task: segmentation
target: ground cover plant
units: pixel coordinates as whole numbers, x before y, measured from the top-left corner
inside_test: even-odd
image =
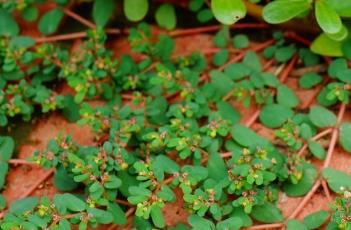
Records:
[[[0,187],[0,228],[5,230],[20,229],[219,229],[329,229],[351,230],[350,200],[351,196],[351,119],[349,112],[351,73],[351,40],[348,34],[351,12],[351,1],[321,0],[276,0],[272,1],[220,0],[161,1],[135,0],[56,1],[26,0],[0,2]],[[310,26],[300,27],[306,21]]]

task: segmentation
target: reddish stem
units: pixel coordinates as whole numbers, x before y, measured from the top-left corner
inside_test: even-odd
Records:
[[[96,27],[95,24],[86,19],[70,10],[71,9],[64,8],[63,11],[65,14],[71,17],[84,25],[85,25],[90,28],[92,29]]]
[[[250,227],[244,228],[246,230],[254,230],[265,229],[269,229],[280,228],[284,226],[284,224],[282,223],[275,223],[273,224],[268,224],[258,225]]]
[[[22,159],[11,159],[7,162],[10,164],[17,165],[32,165],[30,166],[34,165],[38,165],[36,163],[27,161],[28,160]]]
[[[185,29],[180,29],[169,32],[169,35],[173,37],[180,36],[192,35],[194,34],[205,33],[214,32],[219,30],[224,27],[221,25],[211,25],[213,26],[208,26],[195,28]],[[241,23],[243,24],[237,23],[239,24],[235,24],[229,28],[238,29],[260,29],[269,28],[269,25],[261,23]]]
[[[19,197],[18,199],[22,199],[27,197],[28,196],[37,189],[37,187],[50,177],[53,175],[54,171],[54,169],[51,169],[49,170],[43,174],[43,176],[36,181],[29,189],[20,196]]]
[[[313,137],[312,136],[311,140],[315,141],[331,133],[334,130],[331,128],[324,130]],[[298,157],[301,157],[306,149],[307,149],[308,145],[308,143],[305,143],[303,147],[301,148],[297,154]]]

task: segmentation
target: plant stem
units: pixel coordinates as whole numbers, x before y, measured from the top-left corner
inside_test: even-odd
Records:
[[[334,130],[331,128],[327,129],[326,129],[312,137],[311,140],[315,141],[331,133]],[[301,148],[297,154],[298,157],[301,157],[306,149],[307,149],[308,145],[308,143],[305,143],[302,148]]]
[[[19,197],[18,199],[22,199],[25,198],[31,194],[31,193],[35,191],[37,187],[41,184],[47,179],[52,176],[55,170],[53,169],[51,169],[49,170],[43,174],[43,176],[36,181],[29,189],[20,196]]]
[[[273,224],[268,224],[258,225],[250,227],[244,228],[246,230],[252,230],[267,229],[281,228],[284,224],[282,223],[275,223]]]
[[[212,26],[196,27],[198,28],[182,29],[174,30],[168,33],[168,35],[172,37],[183,36],[192,35],[202,33],[208,33],[217,31],[223,28],[223,26],[221,25],[210,25]],[[229,27],[232,29],[262,29],[271,27],[267,24],[263,23],[238,23],[231,26]]]
[[[76,20],[84,25],[85,25],[90,28],[93,29],[96,27],[95,24],[86,19],[70,10],[71,9],[65,8],[64,7],[63,11],[65,14]]]
[[[346,104],[342,103],[339,110],[337,120],[337,125],[333,128],[332,135],[327,154],[327,156],[323,165],[323,169],[329,166],[334,150],[336,143],[338,135],[338,126],[341,121],[342,121],[344,113],[346,108]],[[314,194],[320,185],[322,184],[323,178],[320,177],[315,183],[312,188],[299,204],[297,208],[294,211],[289,217],[289,219],[294,218],[295,218],[309,200]]]
[[[37,167],[37,164],[33,162],[30,162],[24,159],[11,159],[7,162],[10,164],[17,165],[32,165],[30,166],[36,165]]]

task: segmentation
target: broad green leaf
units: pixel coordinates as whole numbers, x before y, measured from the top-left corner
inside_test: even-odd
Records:
[[[268,22],[268,23],[277,24],[288,21],[289,20],[297,16],[310,9],[310,4],[308,0],[275,0],[266,5],[263,9],[263,16],[264,20]]]
[[[348,39],[343,43],[342,47],[342,51],[345,57],[349,60],[351,60],[351,39]]]
[[[351,123],[347,122],[344,123],[343,122],[339,128],[339,142],[341,146],[342,146],[344,150],[350,153],[351,153]]]
[[[261,122],[266,126],[270,128],[277,128],[279,127],[290,118],[293,116],[294,112],[288,107],[283,105],[277,104],[271,104],[263,107],[260,113],[259,117]]]
[[[66,219],[65,220],[64,218],[60,220],[58,225],[58,229],[61,230],[71,230],[71,226],[70,222]]]
[[[232,138],[239,144],[246,147],[255,146],[258,144],[258,139],[260,139],[260,137],[251,129],[244,126],[240,124],[236,124],[238,125],[234,125],[231,131]]]
[[[64,15],[62,10],[58,8],[56,8],[47,12],[40,18],[38,26],[40,32],[45,35],[53,34],[57,30],[63,16]]]
[[[34,209],[38,203],[38,198],[36,197],[28,197],[26,198],[14,201],[11,205],[9,211],[11,213],[18,215],[20,215],[27,211],[30,211]]]
[[[286,224],[287,230],[308,230],[308,229],[305,225],[294,219],[289,219],[287,222],[287,226]]]
[[[219,230],[239,230],[242,226],[242,220],[238,217],[230,217],[230,218],[223,220],[218,223],[217,222],[216,229]]]
[[[327,4],[335,10],[340,17],[351,17],[351,1],[347,1],[333,0],[324,0],[326,3]]]
[[[240,119],[240,114],[233,105],[230,104],[224,101],[220,101],[218,102],[217,102],[216,106],[220,114],[224,119],[229,120],[233,123],[237,123]]]
[[[5,162],[0,160],[0,190],[2,189],[5,184],[6,178],[6,176],[8,172],[8,163]]]
[[[227,62],[229,55],[229,51],[227,49],[223,49],[219,51],[213,55],[212,60],[213,65],[218,67],[223,65]]]
[[[188,220],[189,224],[192,226],[192,230],[211,230],[215,229],[213,222],[204,218],[203,218],[196,214],[194,214],[190,216],[189,215]]]
[[[337,78],[338,74],[339,76],[340,71],[347,70],[348,68],[348,64],[346,59],[344,58],[339,58],[334,60],[333,60],[331,64],[328,67],[328,73],[331,78]]]
[[[94,21],[98,27],[104,27],[107,23],[111,17],[114,11],[115,7],[115,1],[113,0],[95,0],[94,2],[92,15]]]
[[[92,217],[96,219],[96,221],[100,224],[107,224],[112,223],[114,218],[113,217],[112,213],[111,213],[108,211],[103,210],[95,208],[88,208],[87,211]]]
[[[317,21],[322,30],[327,33],[334,34],[338,32],[342,29],[342,23],[340,18],[333,8],[332,8],[322,0],[319,0],[315,2],[315,13]]]
[[[233,37],[232,43],[234,48],[240,49],[247,48],[249,45],[249,40],[247,36],[243,34],[238,34]]]
[[[335,114],[331,111],[321,106],[315,106],[310,109],[309,115],[308,115],[312,123],[318,127],[322,128],[334,126],[336,124],[337,120],[337,118]]]
[[[151,209],[151,214],[150,212],[152,220],[156,227],[160,228],[164,228],[165,225],[164,218],[161,208],[157,205],[154,205]]]
[[[325,178],[328,183],[329,187],[335,192],[337,193],[341,193],[345,190],[343,189],[350,190],[351,188],[351,176],[345,173],[332,168],[324,168],[322,172],[323,177]]]
[[[349,33],[348,29],[343,25],[342,24],[342,28],[336,33],[330,34],[331,33],[326,33],[327,36],[333,40],[338,41],[342,41],[346,39]]]
[[[36,20],[38,16],[38,12],[39,12],[37,7],[33,6],[28,6],[30,7],[27,7],[23,10],[21,11],[21,15],[23,19],[29,22],[32,22]]]
[[[315,73],[307,73],[303,75],[302,75],[299,80],[299,86],[304,89],[309,89],[315,86],[320,83],[321,83],[323,78],[319,74]]]
[[[4,209],[6,206],[6,201],[3,195],[1,193],[0,196],[0,211]]]
[[[327,34],[323,33],[317,37],[312,43],[310,47],[310,48],[314,53],[327,56],[339,57],[343,56],[343,53],[341,49],[342,43],[339,41],[332,40]]]
[[[290,182],[285,182],[283,185],[284,192],[289,196],[291,197],[295,197],[302,196],[308,193],[317,179],[317,171],[314,165],[307,163],[303,165],[303,174],[301,180],[296,184],[294,184]]]
[[[113,218],[113,223],[120,225],[123,225],[127,223],[127,220],[126,216],[124,212],[118,204],[111,202],[108,205],[107,209],[111,214],[112,212]]]
[[[4,9],[1,8],[0,11],[0,36],[13,36],[18,34],[20,30],[20,29],[17,23],[14,19],[12,15]]]
[[[222,72],[215,70],[214,70],[209,73],[211,78],[211,82],[215,89],[216,94],[217,94],[221,97],[225,96],[228,92],[232,90],[234,84],[228,76]]]
[[[129,20],[132,21],[139,21],[144,18],[148,11],[149,4],[148,0],[124,0],[123,6],[124,12],[124,13]]]
[[[245,227],[253,226],[252,225],[253,221],[252,220],[248,214],[246,213],[245,212],[243,208],[241,207],[234,207],[232,213],[229,215],[232,217],[236,217],[240,218],[242,222],[242,226]]]
[[[32,37],[26,36],[16,36],[12,37],[10,44],[11,47],[18,48],[29,48],[35,45],[35,41]]]
[[[250,68],[244,64],[242,63],[234,63],[228,66],[224,69],[224,73],[228,76],[233,80],[239,80],[243,78],[248,76],[251,72]]]
[[[310,140],[309,142],[308,140],[308,147],[311,153],[317,158],[321,160],[324,160],[326,156],[326,152],[325,150],[318,142]]]
[[[213,153],[209,153],[209,157],[207,165],[209,178],[219,181],[227,177],[228,175],[226,167],[224,161],[217,152],[211,152]]]
[[[286,106],[291,108],[296,107],[299,103],[299,99],[296,95],[294,91],[289,88],[288,86],[284,85],[279,85],[277,89],[277,100],[278,104]]]
[[[310,214],[304,218],[304,223],[308,228],[309,229],[317,229],[323,225],[327,220],[329,217],[329,213],[326,211],[320,210],[322,211],[313,212],[315,213]]]
[[[74,195],[67,193],[66,193],[62,195],[66,203],[67,209],[72,210],[70,211],[78,212],[82,211],[86,209],[86,204],[85,202]]]
[[[243,60],[243,64],[244,64],[248,67],[253,71],[257,72],[261,72],[262,68],[262,66],[258,56],[255,52],[251,51],[248,51],[245,56]]]
[[[159,26],[164,28],[168,30],[174,29],[176,26],[177,21],[176,16],[175,10],[173,5],[167,4],[162,4],[157,10],[155,14],[156,21]]]
[[[280,222],[284,219],[280,210],[274,204],[270,203],[265,203],[265,204],[257,206],[254,206],[252,210],[251,215],[254,219],[263,223],[271,223]]]
[[[78,187],[78,183],[73,180],[73,176],[69,175],[65,169],[61,167],[55,171],[54,178],[54,186],[60,191],[66,192],[71,191],[77,188]]]
[[[215,18],[220,22],[225,25],[229,25],[233,24],[242,18],[244,18],[246,14],[246,9],[245,5],[242,0],[211,0],[211,8]]]
[[[15,145],[13,138],[9,136],[0,136],[0,161],[7,161],[11,159],[14,151]]]
[[[285,46],[287,47],[282,47],[277,49],[274,55],[275,60],[281,63],[284,62],[286,62],[291,59],[296,52],[296,50],[297,50],[295,46]]]

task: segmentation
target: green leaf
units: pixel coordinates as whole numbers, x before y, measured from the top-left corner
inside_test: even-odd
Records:
[[[4,209],[5,209],[6,205],[6,201],[3,195],[1,193],[0,195],[0,211]]]
[[[328,183],[329,186],[333,191],[337,193],[342,193],[346,188],[346,190],[350,190],[351,188],[351,176],[345,173],[332,168],[324,168],[322,172],[323,177],[325,178]]]
[[[175,10],[173,5],[169,4],[162,4],[157,10],[155,14],[156,21],[159,26],[164,28],[168,30],[174,29],[176,26],[177,20]]]
[[[287,47],[282,47],[277,49],[274,55],[275,59],[279,62],[286,62],[291,59],[296,52],[296,47],[294,46],[285,46]]]
[[[47,12],[40,18],[38,26],[40,32],[45,35],[53,34],[57,30],[60,23],[62,19],[64,14],[62,10],[58,8],[56,8]]]
[[[350,153],[351,153],[351,123],[347,122],[344,123],[343,122],[339,128],[339,142],[341,146],[342,146],[344,150]]]
[[[227,62],[229,54],[229,51],[227,49],[223,49],[219,51],[213,55],[212,60],[213,65],[218,67],[223,65]]]
[[[254,206],[252,210],[251,215],[255,220],[265,223],[271,223],[280,222],[284,219],[281,212],[274,204],[270,203],[265,203],[264,205]]]
[[[317,158],[321,160],[324,160],[326,156],[326,152],[324,148],[317,142],[311,140],[309,141],[308,142],[308,147],[312,154]]]
[[[346,39],[349,33],[348,29],[343,25],[342,24],[342,28],[337,33],[329,34],[331,33],[326,33],[327,36],[333,40],[338,41],[342,41]]]
[[[211,8],[215,18],[220,22],[225,25],[229,25],[233,24],[242,18],[244,18],[246,14],[246,9],[245,5],[242,0],[212,0],[211,3]]]
[[[229,218],[224,220],[217,223],[216,228],[218,230],[239,230],[242,226],[242,220],[238,217],[231,217]]]
[[[351,39],[349,39],[345,41],[342,46],[342,51],[345,57],[349,60],[351,60]]]
[[[239,80],[243,78],[248,76],[251,73],[250,68],[248,68],[245,64],[241,63],[234,63],[228,66],[224,69],[224,73],[228,76],[233,80]]]
[[[342,23],[340,17],[333,8],[332,8],[322,0],[320,0],[315,2],[315,13],[317,22],[324,32],[332,34],[339,32],[342,28]]]
[[[17,23],[14,19],[12,15],[4,9],[1,8],[0,11],[0,36],[13,36],[18,34],[20,30],[20,29]]]
[[[244,64],[248,67],[253,71],[257,72],[261,72],[262,68],[262,66],[258,56],[255,52],[251,51],[248,51],[245,56],[243,60],[243,64]]]
[[[305,225],[294,219],[291,219],[287,221],[287,230],[308,230],[308,229]]]
[[[211,230],[215,229],[215,227],[213,223],[211,221],[201,217],[199,215],[195,214],[194,214],[190,216],[189,215],[188,220],[189,224],[192,226],[192,230]]]
[[[235,108],[235,107],[228,103],[224,101],[220,101],[216,103],[216,108],[217,106],[218,111],[222,117],[223,118],[227,120],[229,120],[233,123],[237,123],[240,119],[240,114]]]
[[[343,56],[343,53],[341,49],[342,43],[339,41],[332,40],[327,34],[323,33],[317,37],[312,43],[310,47],[310,48],[314,53],[327,56],[339,57]]]
[[[36,20],[38,16],[38,8],[34,6],[29,6],[31,7],[27,7],[21,12],[21,16],[23,17],[23,19],[29,22],[32,22]]]
[[[82,211],[86,209],[86,203],[84,201],[73,195],[68,193],[66,193],[62,195],[64,200],[66,203],[67,210],[68,209],[72,211],[77,212],[78,212]]]
[[[346,59],[344,58],[340,58],[333,60],[333,61],[328,67],[328,73],[331,78],[337,78],[337,77],[341,71],[349,69],[348,68],[348,64]]]
[[[26,36],[15,36],[11,38],[10,46],[14,48],[29,48],[35,45],[35,41],[32,37]]]
[[[277,104],[271,104],[263,107],[260,113],[259,117],[261,122],[266,126],[270,128],[277,128],[279,127],[290,118],[293,116],[294,112],[288,107],[283,105]]]
[[[234,125],[231,131],[232,138],[238,143],[243,146],[247,147],[252,146],[254,146],[258,143],[256,142],[259,138],[259,136],[251,129],[244,126],[240,124],[236,124],[238,125]]]
[[[212,83],[215,89],[215,92],[221,97],[225,96],[228,92],[232,90],[234,84],[228,76],[222,72],[215,70],[212,71],[211,70],[209,74],[211,78],[211,83]]]
[[[209,157],[207,165],[208,172],[209,174],[209,178],[211,178],[217,181],[219,181],[228,176],[227,170],[223,159],[217,152],[211,152],[213,153],[209,153]]]
[[[111,17],[114,11],[115,7],[115,1],[113,0],[95,0],[94,2],[92,15],[94,21],[98,27],[104,27],[107,23]]]
[[[71,230],[71,226],[70,222],[66,219],[62,219],[59,221],[58,228],[60,230]]]
[[[108,224],[113,222],[113,215],[108,211],[102,210],[95,208],[88,208],[87,211],[92,217],[96,219],[98,223],[103,224]]]
[[[277,89],[277,100],[278,104],[286,106],[291,108],[296,107],[299,103],[299,99],[296,95],[294,91],[289,88],[288,86],[284,85],[279,85]]]
[[[14,201],[11,205],[9,211],[9,212],[14,214],[16,215],[20,215],[24,213],[25,212],[33,210],[37,205],[38,203],[38,198],[36,197],[28,197],[26,198]]]
[[[312,123],[318,127],[322,128],[329,127],[336,125],[337,119],[334,113],[331,111],[321,106],[315,106],[310,109],[309,115],[308,115]]]
[[[118,204],[110,202],[108,205],[107,209],[111,214],[112,212],[113,218],[113,223],[120,225],[123,225],[127,223],[127,219],[125,214],[124,212]]]
[[[70,122],[75,122],[79,120],[80,118],[79,109],[79,105],[74,101],[74,97],[72,95],[68,95],[64,97],[64,107],[62,110],[62,112],[65,118]]]
[[[148,9],[149,5],[148,0],[124,0],[123,6],[124,12],[124,13],[129,20],[132,21],[139,21],[144,18],[148,11]]]
[[[63,192],[70,191],[71,191],[77,188],[78,187],[78,183],[73,180],[73,176],[69,175],[65,169],[61,167],[55,171],[54,178],[54,186],[60,191],[65,191]]]
[[[308,228],[309,229],[317,229],[323,225],[327,220],[329,217],[329,213],[326,211],[320,210],[322,211],[313,212],[315,213],[310,214],[304,218],[304,223]]]
[[[310,9],[310,5],[309,1],[305,0],[275,0],[266,5],[263,9],[263,17],[266,22],[273,24],[277,24],[285,22],[297,16]]]
[[[13,138],[9,136],[0,136],[0,161],[7,161],[11,159],[14,151],[15,145]]]
[[[312,164],[307,163],[303,165],[303,173],[302,177],[298,183],[294,184],[290,182],[285,182],[283,185],[284,192],[289,196],[292,197],[297,197],[302,196],[309,192],[310,188],[311,189],[315,182],[317,178],[317,171],[314,165]]]
[[[337,13],[340,17],[351,17],[351,2],[349,1],[331,0],[324,0],[326,4],[333,8]]]
[[[8,163],[4,162],[5,161],[0,161],[0,190],[2,189],[5,184],[6,178],[6,176],[8,172]]]
[[[320,83],[321,83],[323,78],[319,74],[315,73],[307,73],[303,75],[302,75],[299,80],[299,86],[304,89],[309,89],[315,86]]]
[[[234,48],[240,49],[247,48],[249,45],[249,40],[247,36],[243,34],[238,34],[233,37],[232,43]]]
[[[151,214],[150,212],[152,220],[155,226],[159,228],[164,228],[165,224],[163,214],[161,209],[158,205],[154,205],[151,209]]]

